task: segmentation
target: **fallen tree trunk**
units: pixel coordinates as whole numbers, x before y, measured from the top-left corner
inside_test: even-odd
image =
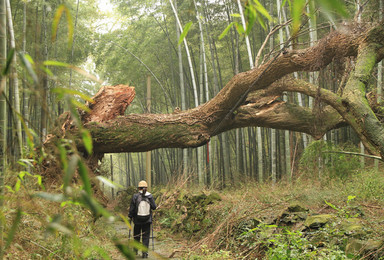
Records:
[[[173,148],[198,147],[208,142],[212,136],[231,129],[249,126],[258,126],[304,132],[317,139],[322,137],[327,131],[347,125],[351,125],[371,154],[384,156],[384,129],[382,124],[373,112],[365,95],[367,82],[375,63],[383,58],[384,27],[383,22],[370,29],[347,28],[330,34],[313,47],[297,51],[284,50],[276,57],[257,68],[234,76],[222,90],[211,100],[197,108],[170,114],[140,114],[122,115],[125,109],[116,109],[120,112],[111,117],[83,115],[84,125],[92,135],[95,153],[139,152],[168,147]],[[345,88],[337,93],[315,86],[301,80],[295,80],[286,76],[295,71],[315,71],[324,68],[330,63],[344,57],[357,57],[356,65],[350,76]],[[325,106],[321,110],[300,107],[278,99],[284,91],[304,93],[315,98]],[[108,101],[101,99],[103,109],[114,100],[123,106],[130,102],[132,96],[117,90]],[[66,134],[74,135],[79,149],[84,150],[78,129],[66,127]]]

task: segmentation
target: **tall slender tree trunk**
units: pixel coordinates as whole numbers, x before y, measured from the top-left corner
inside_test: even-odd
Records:
[[[12,83],[12,87],[14,95],[14,106],[15,112],[14,110],[16,125],[16,132],[18,143],[18,150],[15,155],[21,155],[22,153],[22,148],[23,144],[22,137],[22,130],[20,116],[21,116],[20,109],[20,96],[18,79],[16,67],[16,60],[17,54],[13,55],[12,64],[12,70],[11,75]],[[15,38],[14,34],[12,17],[10,1],[6,0],[7,14],[7,23],[9,31],[10,45],[11,49],[15,49],[16,47],[15,42]]]
[[[212,182],[218,180],[219,180],[219,176],[218,169],[219,171],[218,156],[218,149],[219,142],[218,137],[214,136],[216,137],[211,138],[209,149],[211,158],[210,169],[209,169],[211,176]],[[213,95],[216,95],[219,91],[219,86],[216,65],[215,60],[214,49],[213,44],[214,46],[213,40],[210,33],[210,26],[208,26],[208,22],[206,21],[205,26],[206,24],[206,30],[212,64],[213,80]],[[208,16],[206,11],[205,8],[204,8],[204,15],[208,20]],[[207,96],[207,100],[209,100],[209,94],[207,93],[206,96]],[[205,7],[206,7],[206,3],[204,1],[204,7]],[[207,92],[209,92],[210,91],[206,89]],[[207,89],[207,85],[206,83],[206,87]]]
[[[187,109],[186,104],[186,97],[184,80],[183,67],[183,63],[181,46],[182,45],[178,44],[178,54],[179,74],[180,85],[181,103],[181,110],[185,111]],[[183,174],[187,174],[188,168],[188,153],[187,149],[182,149],[183,157]],[[181,33],[176,21],[176,26],[177,38],[179,38]],[[175,3],[175,8],[177,11],[177,0]]]
[[[76,31],[78,15],[79,5],[80,0],[77,0],[76,14],[74,28],[74,32],[73,41],[71,46],[71,50],[70,63],[71,65],[73,62],[74,50],[76,35]],[[70,88],[71,88],[72,78],[72,70],[70,70],[69,87]]]
[[[381,104],[382,100],[382,98],[383,80],[383,78],[382,80],[383,72],[382,70],[383,66],[383,61],[380,61],[377,66],[377,103],[380,104]],[[379,0],[379,20],[380,22],[383,18],[384,6],[383,4],[384,0]],[[377,160],[374,161],[375,167],[375,169],[379,170],[378,169],[379,165],[379,161]]]
[[[262,128],[258,127],[256,128],[257,134],[257,145],[258,149],[257,150],[259,163],[258,161],[258,173],[259,181],[262,182],[264,178],[263,170],[263,166],[262,159],[263,161],[262,138],[261,129]],[[250,70],[254,68],[253,58],[250,44],[248,35],[245,35],[245,39],[247,48],[248,55],[250,67]],[[238,5],[244,30],[246,30],[246,24],[240,0],[237,0]]]
[[[29,128],[29,108],[28,110],[29,94],[25,91],[26,89],[26,83],[27,75],[26,77],[26,72],[24,69],[23,76],[23,82],[22,87],[23,85],[23,115],[25,122],[26,129],[27,128]],[[22,47],[23,55],[27,54],[26,53],[26,26],[27,8],[27,4],[25,1],[23,4],[23,34]],[[28,135],[24,134],[24,143],[27,143],[27,136]]]
[[[151,155],[151,151],[147,151],[149,152],[146,152],[146,180],[148,185],[148,189],[151,190],[152,184],[152,170]],[[147,101],[146,108],[147,106],[146,112],[149,113],[151,112],[151,78],[149,74],[147,77]]]
[[[277,152],[277,145],[276,140],[277,130],[272,128],[270,137],[271,141],[270,151],[271,151],[271,177],[272,183],[275,184],[277,180],[277,158],[276,160]],[[270,38],[270,52],[272,52],[274,47],[274,39],[273,34]],[[270,13],[272,14],[274,10],[273,5],[273,3],[270,4],[271,11]],[[273,22],[272,21],[268,24],[270,24],[270,30],[272,30],[273,26]],[[278,9],[277,12],[279,11],[279,8],[276,9]]]
[[[245,38],[248,55],[250,67],[250,69],[253,69],[254,66],[253,61],[252,53],[249,39],[248,35],[245,35]],[[244,31],[246,31],[246,25],[245,18],[243,13],[243,9],[240,0],[237,0],[238,5],[241,18]]]
[[[0,83],[0,209],[3,213],[4,196],[4,178],[6,170],[6,158],[7,136],[7,122],[6,89],[6,77],[2,76]],[[4,68],[6,61],[6,53],[7,55],[6,46],[6,0],[0,0],[0,64],[1,68]],[[3,250],[4,248],[4,221],[0,221],[0,259],[2,259],[4,254]]]
[[[285,130],[284,129],[284,134],[285,162],[285,173],[288,177],[288,178],[291,182],[292,177],[291,172],[291,163],[290,142],[289,131]],[[280,25],[282,22],[282,4],[281,0],[276,0],[277,3],[278,21]],[[282,47],[284,43],[284,33],[282,28],[280,28],[279,31],[279,38],[280,46]],[[286,103],[288,101],[288,97],[286,93],[283,95],[283,99]]]
[[[42,101],[41,112],[41,120],[40,125],[41,133],[41,139],[43,143],[45,139],[47,134],[48,107],[47,99],[48,85],[48,78],[46,73],[43,73],[42,76],[41,103]],[[47,10],[46,0],[44,0],[44,2],[42,14],[42,24],[43,28],[42,32],[43,50],[43,59],[48,60],[47,30],[46,14]]]
[[[317,27],[316,12],[315,8],[314,1],[309,1],[308,5],[307,6],[307,11],[310,15],[309,16],[309,20],[308,22],[309,28],[310,46],[313,46],[317,40]],[[312,84],[316,84],[317,79],[319,74],[318,72],[309,72],[309,82]],[[308,104],[309,108],[313,108],[313,99],[312,97],[308,97]],[[324,167],[321,165],[319,165],[319,178],[321,175],[321,169]],[[323,160],[321,160],[321,155],[319,155],[319,164],[323,163]],[[323,140],[326,141],[326,138]],[[326,137],[326,135],[323,136]],[[303,137],[304,139],[304,134]]]
[[[200,98],[199,103],[204,103],[203,96],[204,98],[204,90],[203,73],[203,68],[204,66],[206,70],[206,64],[204,64],[205,60],[205,48],[204,43],[203,30],[201,21],[200,16],[197,5],[195,0],[193,0],[196,11],[196,17],[199,25],[200,37],[201,48],[200,67]],[[202,146],[197,148],[197,169],[199,185],[204,185],[206,182],[206,174],[204,174],[204,170],[203,147]]]

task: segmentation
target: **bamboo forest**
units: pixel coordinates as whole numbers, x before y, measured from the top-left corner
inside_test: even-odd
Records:
[[[384,111],[383,88],[384,30],[384,0],[0,0],[0,259],[366,259],[384,259]]]

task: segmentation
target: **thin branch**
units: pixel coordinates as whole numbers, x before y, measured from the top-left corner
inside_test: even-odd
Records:
[[[259,50],[255,59],[255,68],[257,68],[259,66],[258,63],[263,50],[268,42],[270,37],[276,32],[283,27],[289,24],[292,20],[291,18],[290,20],[289,20],[282,24],[277,25],[273,28],[272,29],[268,34],[265,39],[262,45]]]
[[[383,161],[383,159],[379,156],[377,156],[365,154],[353,152],[339,151],[325,151],[322,153],[334,153],[347,154],[352,155],[361,156],[365,157],[379,160]]]

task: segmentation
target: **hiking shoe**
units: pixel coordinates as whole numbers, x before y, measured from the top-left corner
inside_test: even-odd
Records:
[[[148,258],[148,253],[144,252],[142,256],[142,258]]]

